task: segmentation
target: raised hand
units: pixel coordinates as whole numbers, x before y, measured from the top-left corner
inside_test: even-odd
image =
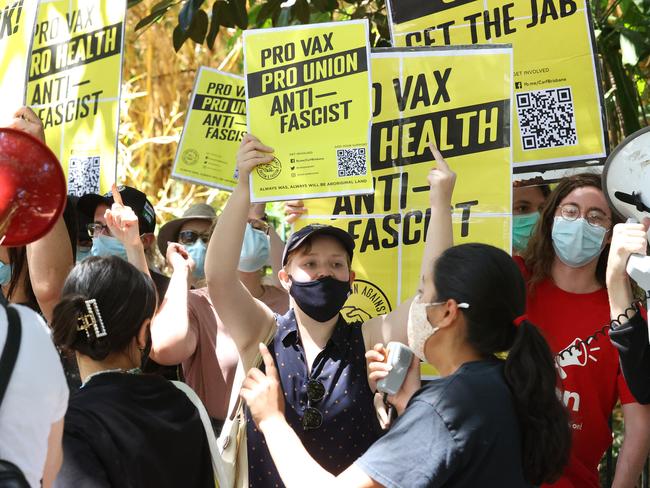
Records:
[[[304,200],[292,200],[290,201],[286,201],[284,206],[285,220],[287,224],[292,224],[296,221],[303,215],[307,213],[307,209],[304,205]]]
[[[138,219],[133,210],[129,207],[124,205],[120,194],[115,184],[112,185],[112,193],[114,202],[111,208],[106,210],[104,217],[112,235],[119,240],[126,246],[137,246],[141,244]]]
[[[431,169],[427,177],[430,187],[430,199],[432,206],[439,204],[450,205],[453,191],[456,179],[456,173],[452,171],[438,149],[430,142],[429,148],[436,162],[436,167]]]
[[[179,269],[186,268],[188,272],[194,271],[195,264],[192,258],[187,251],[181,244],[173,242],[169,242],[167,247],[166,258],[167,262],[172,269],[172,271]]]
[[[237,167],[239,178],[239,183],[248,185],[249,175],[256,166],[268,163],[273,160],[273,149],[261,143],[256,137],[251,134],[246,134],[242,140],[237,155]]]
[[[265,374],[257,368],[253,368],[249,371],[247,376],[242,385],[240,395],[246,402],[253,418],[257,425],[261,428],[261,424],[265,421],[275,417],[279,417],[284,418],[284,399],[277,370],[273,359],[268,349],[264,344],[260,344],[259,349],[262,356],[266,372]]]
[[[45,139],[44,128],[41,120],[32,109],[26,106],[23,106],[15,112],[13,116],[14,118],[8,127],[23,131],[35,137],[45,144]]]
[[[643,223],[623,223],[615,225],[613,229],[606,273],[608,283],[617,278],[623,278],[627,279],[626,270],[627,262],[631,254],[638,254],[645,255],[648,243],[648,237],[647,232],[650,225],[650,219],[646,218]]]

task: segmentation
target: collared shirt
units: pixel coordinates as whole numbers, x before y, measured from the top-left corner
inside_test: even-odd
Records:
[[[326,347],[316,356],[309,374],[294,312],[290,310],[285,316],[276,316],[278,328],[269,349],[274,357],[285,396],[285,414],[287,422],[294,430],[311,456],[324,468],[334,474],[341,473],[366,451],[381,434],[373,405],[373,395],[368,385],[363,337],[361,323],[349,324],[340,316]],[[258,431],[247,409],[247,437],[249,476],[249,486],[254,488],[284,486],[276,470],[262,433]],[[302,417],[308,403],[306,385],[309,379],[316,379],[324,385],[325,393],[323,399],[310,405],[323,413],[323,423],[318,429],[303,430]]]

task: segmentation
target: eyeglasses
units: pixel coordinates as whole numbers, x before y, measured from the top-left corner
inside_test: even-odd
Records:
[[[590,209],[584,217],[588,224],[599,227],[608,228],[608,224],[611,220],[603,211],[596,209]],[[580,209],[577,205],[569,203],[570,204],[559,205],[558,208],[560,211],[560,216],[567,221],[574,221],[581,217],[582,213]]]
[[[207,232],[199,234],[198,232],[191,230],[187,230],[179,232],[179,242],[182,244],[188,244],[186,245],[194,244],[199,238],[204,242],[202,243],[208,244],[211,236],[211,232]]]
[[[89,237],[93,237],[101,235],[105,235],[110,236],[111,234],[109,229],[107,225],[97,222],[93,222],[95,223],[90,223],[86,226]]]
[[[311,405],[312,403],[316,403],[322,400],[325,394],[325,386],[319,381],[311,378],[307,383],[306,387],[308,403],[303,415],[302,424],[304,430],[311,430],[319,428],[322,424],[323,420],[323,415],[321,411]]]

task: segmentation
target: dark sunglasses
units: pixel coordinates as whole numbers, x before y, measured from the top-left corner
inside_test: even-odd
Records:
[[[207,232],[199,234],[198,232],[191,230],[187,230],[179,232],[179,242],[182,244],[192,244],[196,242],[200,238],[207,245],[211,236],[211,232]]]
[[[316,403],[322,400],[325,394],[325,388],[321,382],[311,378],[307,383],[306,387],[307,393],[308,405],[304,412],[302,420],[302,425],[304,430],[310,430],[319,428],[323,422],[323,415],[321,411],[311,405],[312,403]]]

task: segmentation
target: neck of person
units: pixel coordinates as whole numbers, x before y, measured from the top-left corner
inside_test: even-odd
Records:
[[[477,352],[465,342],[463,340],[461,343],[449,342],[438,345],[437,350],[425,350],[425,356],[428,362],[433,365],[440,375],[440,376],[445,377],[453,374],[466,363],[487,359]]]
[[[250,272],[238,271],[240,281],[241,281],[251,294],[254,298],[259,299],[264,293],[264,288],[261,282],[262,280],[261,272],[259,271]]]
[[[115,370],[120,370],[127,371],[131,369],[137,368],[141,365],[135,360],[129,352],[128,348],[120,353],[113,353],[108,355],[105,359],[98,361],[78,352],[75,352],[76,357],[82,383],[86,383],[89,377],[94,374],[106,371]]]
[[[597,291],[603,287],[596,277],[596,270],[599,260],[599,256],[585,265],[580,267],[571,267],[562,262],[556,255],[552,264],[551,275],[556,285],[564,291],[577,294],[582,294],[591,293]]]
[[[306,350],[314,347],[320,350],[324,349],[331,336],[338,321],[339,314],[337,314],[331,319],[325,322],[319,322],[308,316],[305,312],[301,310],[291,297],[291,307],[294,311],[303,346]]]

